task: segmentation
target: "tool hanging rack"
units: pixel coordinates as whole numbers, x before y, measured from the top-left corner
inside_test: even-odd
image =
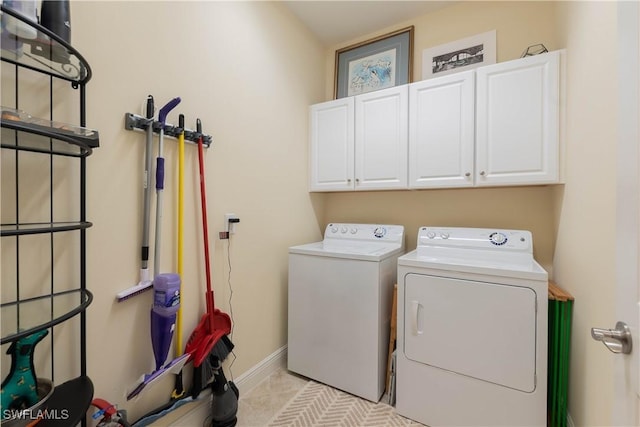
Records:
[[[148,128],[150,120],[144,117],[130,113],[125,113],[125,129],[128,130],[136,130],[134,129],[145,130]],[[203,139],[203,145],[208,148],[212,144],[213,140],[211,135],[202,134],[196,131],[191,130],[184,128],[184,137],[185,141],[189,141],[197,144],[200,135]],[[178,126],[168,124],[164,124],[164,136],[175,138],[178,138],[183,129]],[[158,134],[161,127],[161,121],[154,120],[152,125],[154,134]]]

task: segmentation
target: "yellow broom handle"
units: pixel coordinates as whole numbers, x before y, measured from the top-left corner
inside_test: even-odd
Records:
[[[184,238],[183,234],[184,224],[184,141],[184,128],[178,137],[178,156],[179,162],[178,169],[178,242],[177,265],[177,270],[182,282],[182,289],[184,289],[183,266],[183,242]],[[182,344],[182,311],[183,301],[181,301],[177,314],[176,337],[175,350],[177,358],[183,354]]]

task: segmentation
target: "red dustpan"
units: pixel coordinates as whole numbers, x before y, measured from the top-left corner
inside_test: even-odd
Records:
[[[200,135],[198,139],[198,149],[200,184],[202,213],[204,244],[205,265],[206,279],[206,292],[205,296],[206,304],[206,312],[202,317],[199,323],[192,333],[186,345],[185,353],[189,353],[194,363],[194,367],[199,367],[213,351],[216,345],[222,337],[230,333],[231,329],[231,319],[228,315],[215,308],[213,291],[211,285],[211,278],[206,205],[206,192],[205,187],[203,141],[201,130],[201,123],[199,119],[197,121],[197,131]]]
[[[217,309],[210,313],[205,313],[191,335],[186,346],[185,353],[190,353],[195,367],[199,367],[211,353],[214,347],[222,337],[230,333],[231,327],[231,321],[228,315]],[[211,318],[213,318],[213,328],[211,325]]]

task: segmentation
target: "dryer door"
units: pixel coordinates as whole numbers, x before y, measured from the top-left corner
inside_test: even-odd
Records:
[[[414,361],[525,392],[535,391],[536,343],[536,293],[530,288],[439,277],[412,273],[405,276],[404,323],[404,350],[406,357]]]

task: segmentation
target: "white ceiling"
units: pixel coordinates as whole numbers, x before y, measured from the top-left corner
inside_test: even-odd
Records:
[[[335,1],[331,0],[303,1],[299,0],[283,2],[317,37],[326,47],[359,37],[410,19],[442,8],[453,4],[453,1],[396,1],[392,0],[382,1]]]

